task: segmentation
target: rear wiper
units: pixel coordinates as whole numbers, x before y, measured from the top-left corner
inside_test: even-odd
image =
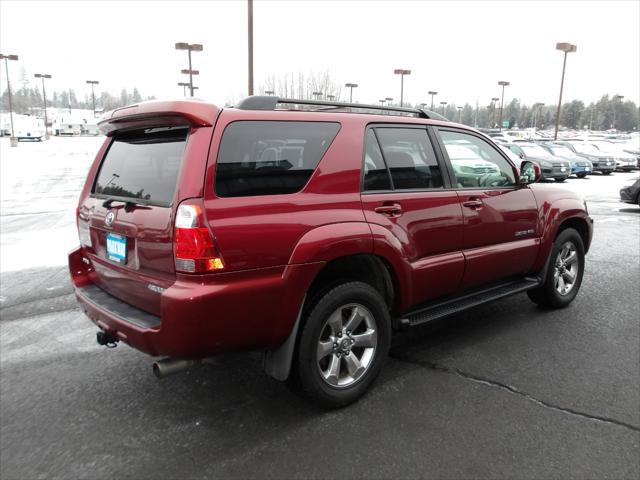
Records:
[[[127,211],[133,210],[137,208],[146,209],[150,208],[145,204],[136,202],[132,200],[124,200],[112,198],[107,198],[102,204],[103,208],[111,208],[112,202],[120,202],[124,203],[126,212]]]

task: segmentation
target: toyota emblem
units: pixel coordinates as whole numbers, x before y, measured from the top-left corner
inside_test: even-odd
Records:
[[[115,216],[114,212],[113,211],[109,211],[106,216],[105,218],[105,222],[106,226],[111,226],[114,220]]]

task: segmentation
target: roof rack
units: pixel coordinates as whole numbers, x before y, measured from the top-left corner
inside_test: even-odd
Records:
[[[276,110],[277,105],[281,104],[292,105],[308,105],[312,106],[325,107],[313,111],[330,111],[338,109],[349,109],[372,110],[383,112],[391,112],[412,114],[422,118],[449,121],[447,118],[435,112],[423,109],[389,106],[342,102],[332,102],[316,100],[290,99],[271,96],[250,96],[243,99],[235,105],[235,108],[243,110]]]

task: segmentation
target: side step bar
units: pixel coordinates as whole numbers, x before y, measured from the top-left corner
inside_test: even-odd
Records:
[[[518,293],[532,289],[540,285],[540,279],[528,277],[524,279],[509,283],[455,297],[406,314],[402,318],[398,319],[397,325],[401,327],[411,327],[424,324],[456,313]]]

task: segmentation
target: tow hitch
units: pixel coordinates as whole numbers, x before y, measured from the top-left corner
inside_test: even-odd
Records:
[[[108,332],[100,330],[96,334],[96,340],[99,345],[105,346],[108,348],[115,348],[119,339],[114,335]]]

